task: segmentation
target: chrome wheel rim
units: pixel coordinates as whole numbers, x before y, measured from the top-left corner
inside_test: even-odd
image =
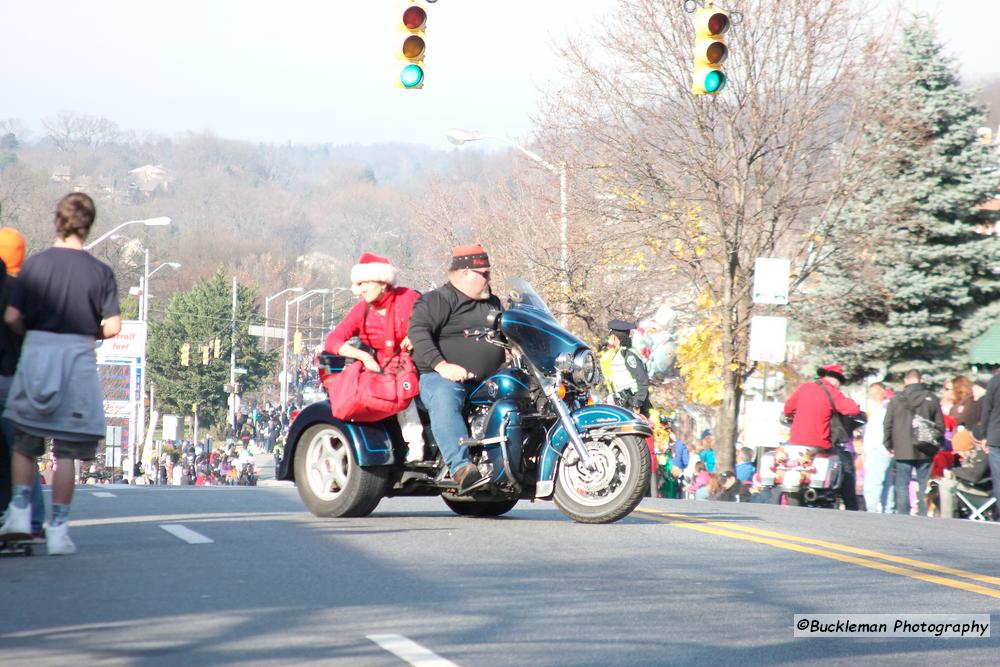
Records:
[[[599,507],[614,501],[625,492],[626,481],[630,476],[634,463],[628,450],[619,437],[609,441],[585,441],[588,451],[597,465],[596,471],[586,470],[571,444],[567,448],[567,455],[562,459],[558,483],[567,494],[580,504],[592,507]]]
[[[306,455],[306,474],[308,487],[316,497],[325,502],[338,498],[345,490],[354,465],[350,445],[340,431],[332,428],[327,428],[316,433],[308,444]]]

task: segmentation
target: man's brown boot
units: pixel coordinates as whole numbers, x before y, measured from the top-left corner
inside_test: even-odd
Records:
[[[469,463],[464,465],[454,472],[452,476],[455,481],[459,483],[459,493],[464,493],[482,479],[482,475],[475,465]]]

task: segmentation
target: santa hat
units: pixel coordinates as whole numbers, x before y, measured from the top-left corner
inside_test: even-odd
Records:
[[[350,276],[352,284],[357,284],[368,281],[382,282],[394,286],[397,279],[397,270],[388,258],[382,257],[369,252],[364,252],[359,259],[357,264],[352,268]]]

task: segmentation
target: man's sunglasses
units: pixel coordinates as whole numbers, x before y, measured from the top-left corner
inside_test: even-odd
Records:
[[[491,271],[487,269],[488,270],[480,270],[470,269],[471,272],[476,273],[483,277],[486,281],[490,280],[491,275]]]

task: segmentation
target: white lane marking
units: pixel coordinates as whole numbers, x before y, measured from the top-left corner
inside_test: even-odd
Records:
[[[161,523],[160,528],[186,542],[190,544],[200,544],[213,543],[213,540],[182,525],[174,524],[166,525]]]
[[[395,634],[378,634],[374,635],[367,635],[367,638],[411,665],[415,667],[459,667],[454,663],[443,658],[404,636]]]
[[[95,497],[106,498],[116,497],[115,493],[105,492],[93,492],[91,495]]]

